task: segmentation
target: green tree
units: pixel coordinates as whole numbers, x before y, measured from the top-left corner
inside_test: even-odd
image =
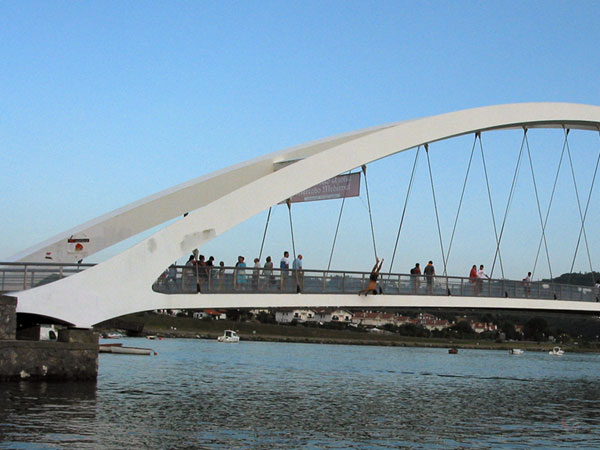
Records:
[[[516,331],[515,326],[513,321],[509,319],[501,319],[499,325],[499,330],[505,334],[505,338],[511,340],[521,340],[521,334]]]
[[[547,322],[542,318],[538,317],[534,317],[526,322],[523,329],[523,332],[525,339],[530,340],[541,341],[546,340],[550,333]]]
[[[389,323],[388,323],[383,326],[384,331],[385,330],[393,333],[397,333],[398,332],[398,328],[396,325]]]
[[[257,314],[256,318],[259,322],[267,324],[275,324],[276,322],[275,316],[274,314],[270,312],[261,311]]]
[[[427,329],[422,326],[411,323],[406,323],[397,328],[399,333],[404,336],[425,337],[429,337],[430,333]]]
[[[460,338],[469,338],[473,337],[476,333],[475,332],[467,321],[460,321],[451,327],[450,326],[450,331],[453,336]]]

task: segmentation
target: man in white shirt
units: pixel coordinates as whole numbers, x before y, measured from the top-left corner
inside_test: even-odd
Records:
[[[283,256],[280,262],[280,266],[281,286],[281,290],[284,291],[285,286],[288,275],[289,263],[289,252],[285,251]]]
[[[479,269],[477,272],[477,282],[478,290],[477,288],[478,293],[481,292],[482,287],[483,283],[483,279],[485,278],[489,279],[489,278],[488,274],[484,271],[484,265],[480,265]]]
[[[528,272],[527,276],[522,280],[522,283],[524,288],[524,292],[526,297],[529,297],[531,292],[531,272]]]

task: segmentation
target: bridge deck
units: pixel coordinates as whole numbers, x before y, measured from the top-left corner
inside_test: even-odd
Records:
[[[239,270],[233,267],[212,268],[181,266],[170,266],[151,287],[155,292],[172,295],[185,294],[254,294],[269,295],[298,293],[311,294],[356,294],[369,285],[369,272],[312,270],[294,271],[271,270],[272,272],[250,268]],[[448,296],[510,298],[594,302],[599,302],[599,294],[596,288],[536,281],[528,284],[521,281],[493,279],[474,282],[468,278],[443,276],[428,277],[393,273],[379,275],[378,285],[384,295]],[[19,291],[46,284],[77,273],[93,265],[89,264],[22,263],[0,263],[0,292],[10,292]]]

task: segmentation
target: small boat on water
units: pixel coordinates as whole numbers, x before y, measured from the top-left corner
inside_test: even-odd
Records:
[[[456,354],[458,353],[458,349],[456,348],[450,348],[448,351],[449,354]]]
[[[153,350],[148,348],[126,347],[119,343],[114,344],[99,344],[99,352],[102,353],[126,354],[143,355],[151,355],[153,352]]]
[[[118,332],[112,332],[108,333],[104,333],[102,334],[102,338],[107,339],[119,339],[124,337],[123,334],[122,334]]]
[[[522,355],[524,354],[524,350],[514,348],[516,349],[510,349],[509,352],[510,355]]]
[[[235,343],[239,342],[240,339],[236,332],[232,330],[225,330],[224,335],[218,337],[218,342],[231,343]]]
[[[550,355],[555,356],[563,356],[564,354],[564,352],[560,347],[556,346],[550,351],[549,352]]]

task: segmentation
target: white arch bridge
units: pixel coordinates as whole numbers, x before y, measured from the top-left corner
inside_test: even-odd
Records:
[[[543,128],[578,129],[600,132],[600,107],[565,103],[529,103],[484,107],[380,126],[329,138],[266,155],[196,179],[146,198],[81,225],[20,253],[1,265],[1,290],[18,298],[17,312],[42,315],[82,327],[133,312],[158,309],[313,307],[428,307],[544,310],[598,313],[600,308],[594,288],[538,283],[526,284],[504,280],[490,280],[481,285],[462,278],[437,276],[428,284],[428,279],[393,273],[380,275],[384,295],[358,296],[357,291],[368,283],[368,273],[321,270],[306,270],[302,273],[279,274],[275,269],[272,283],[268,274],[254,278],[251,269],[246,269],[248,283],[234,286],[233,268],[225,269],[223,277],[213,269],[197,275],[185,267],[173,267],[170,275],[165,270],[171,263],[246,220],[302,191],[338,175],[393,154],[454,137],[473,133],[477,137],[490,130]],[[182,218],[112,258],[93,266],[77,264],[79,260],[123,240],[178,217]],[[581,230],[587,244],[585,224],[591,192],[584,212],[580,205]],[[502,229],[496,234],[498,257]],[[545,223],[540,212],[542,235]]]

